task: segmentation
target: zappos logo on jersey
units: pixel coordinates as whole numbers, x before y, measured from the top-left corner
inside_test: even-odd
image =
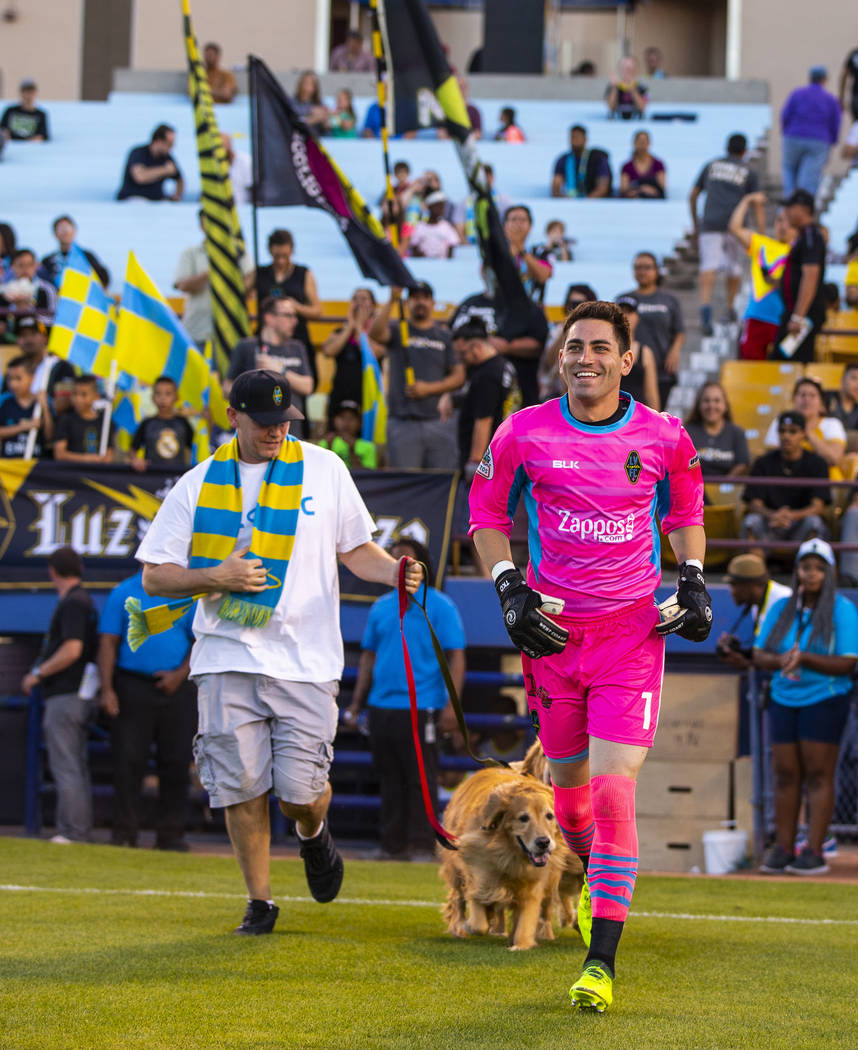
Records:
[[[638,452],[634,450],[629,453],[624,465],[625,471],[630,482],[633,484],[637,483],[643,468],[640,456]]]
[[[488,447],[475,473],[480,476],[489,480],[493,478],[494,468],[491,447]]]
[[[633,538],[635,521],[634,514],[630,513],[626,518],[616,519],[601,517],[588,518],[582,519],[573,515],[571,511],[560,510],[561,520],[557,531],[585,540],[592,539],[604,543],[617,543],[629,541]]]

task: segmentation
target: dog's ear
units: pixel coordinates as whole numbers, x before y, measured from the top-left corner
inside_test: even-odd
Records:
[[[500,824],[508,808],[511,797],[514,792],[514,785],[506,784],[495,789],[489,797],[484,807],[481,819],[481,829],[487,831],[495,831]]]

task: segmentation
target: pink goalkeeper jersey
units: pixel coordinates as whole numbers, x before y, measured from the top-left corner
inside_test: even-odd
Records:
[[[530,586],[565,601],[564,616],[587,618],[609,614],[653,594],[660,581],[660,541],[656,518],[666,534],[679,527],[703,524],[703,481],[697,453],[680,420],[630,400],[622,419],[608,426],[591,426],[572,418],[565,396],[512,414],[499,427],[474,477],[470,493],[471,533],[487,527],[510,536],[515,508],[523,497],[528,519],[529,564],[527,578]]]

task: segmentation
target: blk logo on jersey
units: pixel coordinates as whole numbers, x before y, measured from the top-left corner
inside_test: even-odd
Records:
[[[638,481],[643,468],[640,456],[638,452],[633,449],[628,455],[624,465],[625,471],[630,482],[634,485]]]

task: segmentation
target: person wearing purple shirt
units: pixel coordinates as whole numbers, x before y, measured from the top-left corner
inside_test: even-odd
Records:
[[[793,91],[787,99],[781,111],[783,192],[787,197],[796,189],[803,189],[814,195],[817,191],[830,149],[838,141],[841,119],[841,110],[837,99],[825,89],[827,70],[821,66],[813,66],[809,72],[809,84]]]

